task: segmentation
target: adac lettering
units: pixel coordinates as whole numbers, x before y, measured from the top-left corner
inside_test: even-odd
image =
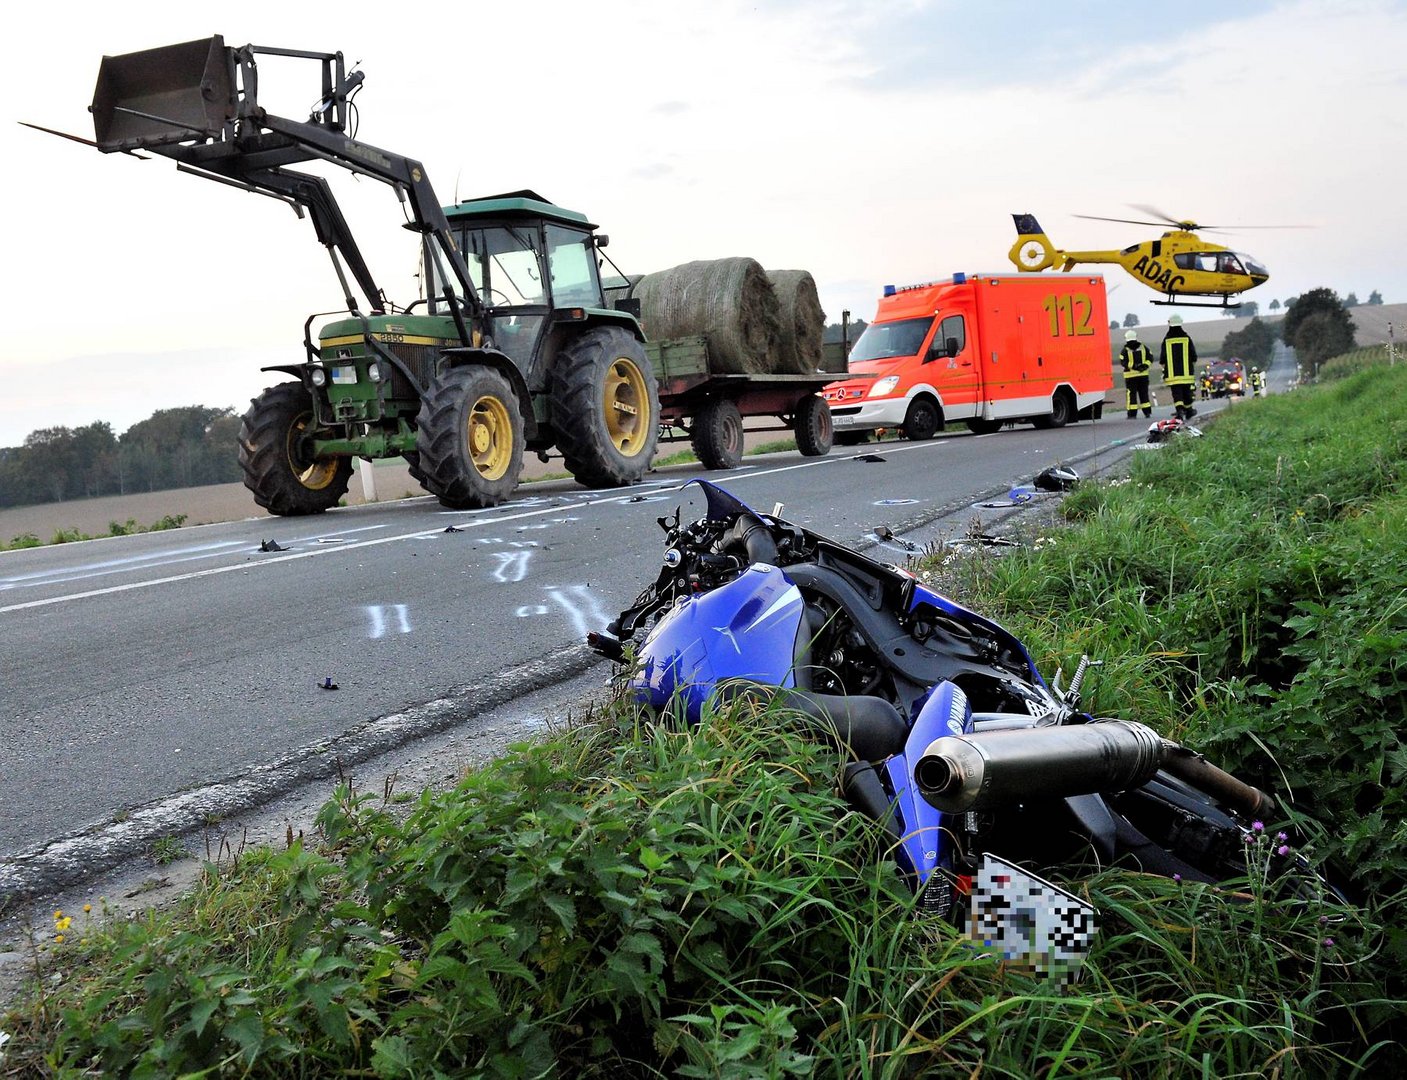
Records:
[[[1182,287],[1185,283],[1185,277],[1181,274],[1173,275],[1171,266],[1165,269],[1157,259],[1149,259],[1145,254],[1139,258],[1132,268],[1132,272],[1136,273],[1142,276],[1152,285],[1165,291],[1173,291]]]

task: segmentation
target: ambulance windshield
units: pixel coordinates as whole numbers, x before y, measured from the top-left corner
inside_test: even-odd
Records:
[[[852,364],[861,361],[914,356],[918,354],[923,345],[933,321],[932,317],[922,317],[891,322],[869,324],[855,344],[848,358]]]

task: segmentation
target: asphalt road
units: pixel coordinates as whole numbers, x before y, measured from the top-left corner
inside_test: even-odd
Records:
[[[961,432],[931,440],[834,449],[825,459],[769,454],[727,474],[665,469],[629,490],[585,491],[566,481],[530,485],[504,507],[452,513],[428,498],[334,510],[317,518],[256,520],[0,553],[0,894],[36,889],[35,875],[70,879],[87,871],[97,843],[112,857],[135,853],[153,831],[171,832],[236,805],[249,806],[392,746],[461,724],[522,694],[577,678],[597,662],[580,644],[587,630],[603,627],[657,573],[661,536],[656,517],[702,501],[679,488],[693,476],[707,476],[763,512],[784,503],[784,516],[843,542],[872,547],[879,524],[916,543],[971,521],[974,501],[1030,481],[1043,467],[1072,460],[1086,477],[1112,466],[1144,441],[1148,420],[1118,418],[1053,430],[1013,429],[981,438]],[[1208,414],[1225,403],[1201,403]]]

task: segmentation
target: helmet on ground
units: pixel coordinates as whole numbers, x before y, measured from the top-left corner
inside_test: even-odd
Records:
[[[1136,340],[1137,336],[1136,330],[1128,329],[1124,335],[1126,341],[1131,341]]]
[[[1168,322],[1168,326],[1181,326],[1183,322],[1182,316],[1174,314],[1169,317]]]

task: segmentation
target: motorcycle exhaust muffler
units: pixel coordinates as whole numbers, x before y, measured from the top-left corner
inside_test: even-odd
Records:
[[[914,769],[915,782],[923,798],[938,810],[949,813],[991,809],[1020,803],[1140,787],[1160,769],[1171,747],[1149,727],[1133,721],[1112,720],[1089,724],[995,731],[935,739],[926,749]]]

